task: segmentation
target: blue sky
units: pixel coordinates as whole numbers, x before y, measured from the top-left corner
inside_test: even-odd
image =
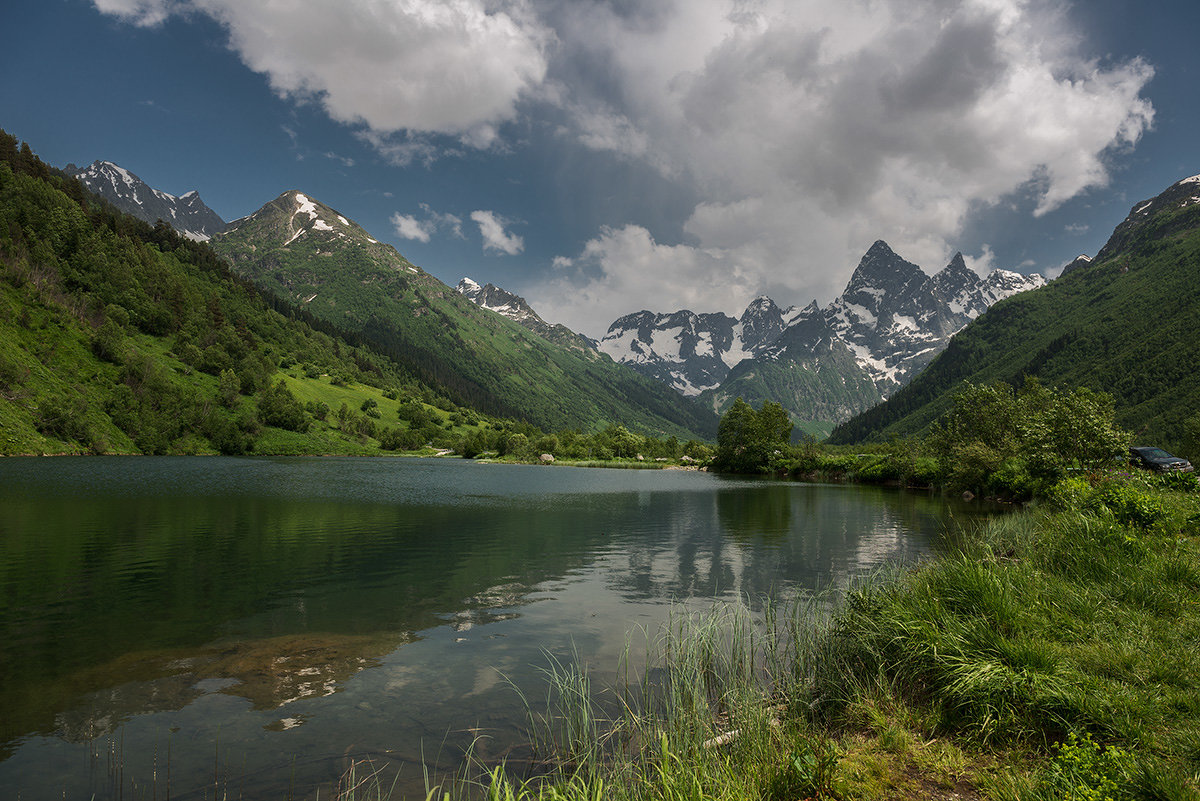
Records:
[[[598,337],[616,316],[641,309],[739,312],[764,292],[784,306],[828,301],[841,290],[863,252],[879,237],[930,272],[960,249],[978,271],[994,267],[1051,274],[1079,253],[1094,254],[1135,203],[1200,170],[1198,103],[1200,6],[1192,0],[1154,2],[993,0],[679,0],[291,0],[42,0],[9,8],[0,38],[0,125],[57,166],[111,160],[176,196],[194,188],[227,221],[249,213],[287,189],[300,189],[344,213],[448,284],[465,275],[519,292],[547,318]]]

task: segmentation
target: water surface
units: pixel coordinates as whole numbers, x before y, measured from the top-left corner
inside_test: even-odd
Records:
[[[399,788],[423,799],[421,763],[453,771],[469,746],[484,762],[513,754],[523,741],[525,718],[518,694],[544,699],[547,660],[585,660],[600,680],[613,672],[632,631],[652,640],[673,609],[741,598],[751,603],[837,584],[892,560],[915,560],[929,553],[944,529],[982,513],[979,508],[891,490],[739,479],[685,471],[645,471],[475,464],[458,460],[318,458],[92,457],[0,459],[0,786],[23,799],[175,798],[326,796],[354,758],[401,771]]]

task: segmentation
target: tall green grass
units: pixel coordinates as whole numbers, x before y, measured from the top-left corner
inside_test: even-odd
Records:
[[[536,778],[491,770],[485,785],[490,797],[511,799],[918,798],[930,782],[996,798],[1196,798],[1200,771],[1200,500],[1194,494],[1165,491],[1137,477],[1099,477],[1065,488],[1039,507],[995,519],[943,557],[916,569],[872,577],[838,599],[807,600],[757,615],[741,604],[672,618],[645,673],[606,694],[597,694],[585,674],[557,665],[548,672],[552,702],[538,724],[551,769]]]

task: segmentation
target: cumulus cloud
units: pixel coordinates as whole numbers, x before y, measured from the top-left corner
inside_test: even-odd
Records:
[[[516,117],[518,102],[542,83],[547,67],[545,51],[554,35],[537,20],[526,0],[402,0],[398,2],[301,0],[285,3],[262,3],[239,0],[93,0],[98,9],[145,26],[160,23],[172,13],[202,13],[220,22],[229,33],[229,45],[249,68],[265,75],[280,96],[319,103],[334,120],[364,127],[385,145],[390,135],[403,131],[449,135],[469,146],[486,147],[495,139],[495,125]]]
[[[982,248],[980,254],[976,256],[964,253],[963,255],[966,266],[982,278],[993,270],[997,268],[996,257],[991,247],[985,244]]]
[[[1154,110],[1142,94],[1154,71],[1143,60],[1103,61],[1090,52],[1060,0],[495,0],[294,0],[286,4],[217,0],[92,0],[98,9],[142,25],[155,25],[174,13],[206,14],[228,29],[230,47],[282,96],[318,103],[331,118],[357,127],[359,136],[396,164],[428,163],[448,153],[503,147],[506,124],[547,122],[579,146],[645,165],[697,200],[677,236],[667,243],[635,220],[599,232],[577,253],[562,253],[548,287],[523,292],[568,316],[595,316],[580,303],[627,312],[629,305],[738,312],[743,301],[766,291],[782,303],[825,302],[841,290],[863,252],[880,237],[906,258],[935,272],[956,249],[972,249],[981,268],[995,259],[981,243],[956,242],[979,210],[1005,203],[1024,215],[1045,215],[1088,190],[1107,185],[1112,159],[1137,143],[1153,122]],[[495,212],[475,211],[487,252],[522,253],[524,243]],[[401,215],[404,231],[432,236],[429,217]]]
[[[561,322],[590,336],[600,337],[617,317],[644,308],[654,311],[673,311],[683,308],[704,312],[729,306],[742,310],[755,295],[741,270],[723,251],[658,243],[646,228],[635,224],[617,228],[605,228],[574,257],[561,257],[555,261],[556,275],[525,292],[529,302],[546,318]],[[687,276],[689,280],[681,284],[679,276]],[[668,298],[668,306],[655,305]]]
[[[403,238],[428,243],[436,232],[440,230],[448,231],[454,238],[465,238],[462,229],[462,219],[454,214],[437,212],[425,203],[420,203],[422,217],[394,212],[390,219],[397,235]]]
[[[418,220],[416,217],[395,212],[390,218],[397,235],[405,239],[414,240],[424,243],[429,243],[435,228],[428,220]]]
[[[506,233],[505,226],[510,222],[498,216],[495,212],[487,210],[476,210],[471,213],[470,218],[478,224],[483,241],[484,252],[493,251],[510,255],[516,255],[522,252],[524,248],[524,239],[518,235]]]
[[[696,258],[672,260],[671,279],[660,281],[661,294],[639,295],[640,301],[669,311],[690,300],[678,288],[702,285],[713,260],[738,273],[749,294],[778,292],[780,302],[826,301],[839,291],[870,242],[882,237],[907,258],[934,272],[946,263],[973,211],[1003,202],[1014,204],[1026,214],[1043,215],[1091,188],[1105,186],[1113,153],[1134,145],[1153,122],[1153,108],[1140,94],[1154,72],[1142,61],[1102,64],[1082,50],[1082,41],[1054,0],[906,0],[830,3],[825,0],[697,0],[669,5],[646,2],[570,4],[553,4],[561,50],[607,66],[602,80],[575,86],[570,110],[577,139],[588,148],[616,151],[691,184],[700,200],[683,227]],[[739,302],[722,288],[708,291],[713,308],[735,313]],[[976,260],[980,268],[994,260],[987,248]],[[594,241],[611,242],[611,231]]]

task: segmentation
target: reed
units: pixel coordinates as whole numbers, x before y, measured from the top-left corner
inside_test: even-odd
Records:
[[[558,711],[543,719],[546,747],[565,755],[548,775],[533,779],[489,773],[488,792],[511,799],[593,799],[598,789],[613,799],[925,797],[929,784],[1000,798],[1196,798],[1200,771],[1200,652],[1194,636],[1200,629],[1200,498],[1138,485],[1086,501],[1054,502],[994,520],[940,558],[915,569],[878,573],[842,594],[805,597],[755,613],[745,604],[725,604],[701,613],[674,614],[650,656],[645,675],[611,693],[621,703],[600,708],[586,675],[557,663],[548,673]]]

